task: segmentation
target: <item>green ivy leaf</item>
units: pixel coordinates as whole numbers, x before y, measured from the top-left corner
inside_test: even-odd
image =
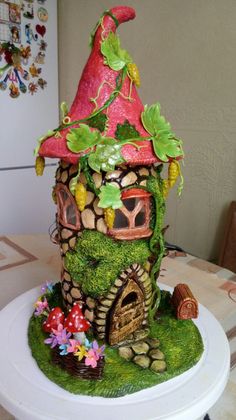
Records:
[[[77,185],[81,170],[81,165],[79,161],[78,166],[78,170],[76,175],[70,180],[69,185],[69,189],[72,195],[74,196],[75,194],[76,185]]]
[[[161,137],[157,136],[152,138],[153,142],[153,147],[156,155],[161,161],[168,162],[169,158],[169,157],[174,158],[175,158],[182,155],[182,142],[179,140],[171,138],[168,137],[168,134],[162,134]]]
[[[171,131],[171,127],[170,125],[160,113],[160,105],[161,104],[157,103],[150,106],[145,105],[144,110],[141,115],[141,119],[144,127],[150,134],[155,136],[157,134],[163,133],[171,135],[173,138],[173,134]]]
[[[122,69],[125,65],[132,62],[133,61],[127,51],[123,49],[121,49],[120,45],[120,41],[117,35],[112,32],[110,32],[106,39],[101,43],[101,51],[105,58],[104,63],[108,65],[112,70],[118,71]]]
[[[163,162],[168,162],[169,158],[175,158],[179,156],[183,155],[182,145],[182,141],[175,138],[170,125],[160,113],[160,104],[156,103],[156,104],[149,106],[146,105],[141,115],[142,122],[144,127],[149,133],[152,137],[151,138],[156,156]]]
[[[122,124],[117,124],[116,132],[115,133],[115,137],[119,140],[123,140],[135,138],[140,137],[140,133],[136,130],[135,125],[131,125],[128,120],[124,120],[126,121]]]
[[[100,138],[100,134],[96,131],[91,131],[88,125],[86,124],[80,124],[80,128],[75,128],[70,130],[66,137],[67,141],[67,145],[68,149],[75,153],[78,153],[86,150],[94,146],[99,142]]]
[[[102,208],[106,208],[111,207],[114,209],[122,208],[123,204],[121,200],[121,192],[119,188],[114,186],[115,185],[105,184],[107,185],[101,187],[99,197],[98,207]]]
[[[100,173],[101,167],[100,161],[98,160],[95,152],[91,153],[90,152],[88,159],[88,163],[91,168],[96,172]]]
[[[112,138],[104,138],[103,136],[102,140],[103,144],[98,144],[95,151],[89,154],[88,161],[89,166],[95,171],[99,172],[102,170],[106,172],[114,170],[116,165],[119,165],[125,161],[121,155],[121,147],[123,146],[118,143]]]
[[[100,113],[91,118],[87,121],[87,123],[90,127],[98,129],[101,133],[105,131],[106,125],[108,119],[107,115],[101,112]]]

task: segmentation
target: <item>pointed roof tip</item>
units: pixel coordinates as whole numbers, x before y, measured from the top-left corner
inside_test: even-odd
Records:
[[[111,8],[103,13],[93,33],[93,37],[92,50],[82,73],[74,100],[68,113],[68,117],[71,121],[70,126],[65,126],[60,129],[60,136],[56,135],[48,138],[41,144],[39,151],[40,156],[63,159],[69,163],[76,164],[85,153],[73,153],[67,146],[67,135],[71,128],[78,126],[78,120],[82,122],[93,114],[95,103],[97,108],[102,110],[113,92],[111,87],[116,86],[118,73],[111,68],[105,61],[101,49],[101,42],[108,36],[111,31],[115,33],[118,26],[122,23],[126,22],[135,18],[136,14],[134,8],[122,5]],[[130,79],[126,73],[121,87],[120,94],[114,99],[109,104],[108,120],[109,124],[106,128],[106,136],[116,138],[116,134],[117,124],[123,124],[127,120],[137,130],[139,135],[143,140],[137,142],[141,147],[138,149],[131,144],[127,144],[122,147],[122,155],[128,166],[145,165],[150,165],[157,162],[162,162],[156,155],[151,142],[144,140],[148,135],[141,121],[141,114],[144,108],[136,89],[135,82],[132,86]],[[132,88],[132,98],[129,98],[130,92],[130,83]],[[75,126],[71,123],[75,120]]]
[[[136,17],[136,13],[134,9],[132,7],[120,5],[121,6],[117,6],[110,9],[110,11],[117,19],[119,23],[120,24],[130,20],[132,20]]]
[[[104,12],[101,17],[102,19],[102,28],[99,26],[96,31],[95,36],[95,40],[94,38],[95,44],[100,43],[102,35],[105,37],[111,31],[115,33],[119,25],[134,19],[136,17],[136,13],[134,9],[132,7],[124,6],[116,6]]]

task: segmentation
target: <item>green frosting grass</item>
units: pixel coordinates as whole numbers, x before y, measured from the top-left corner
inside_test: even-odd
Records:
[[[116,241],[99,232],[90,230],[84,230],[80,238],[79,237],[74,251],[67,252],[66,257],[66,267],[73,279],[80,285],[83,292],[88,295],[94,297],[101,296],[108,292],[110,288],[114,283],[118,275],[126,268],[135,263],[144,264],[151,254],[147,240],[125,241]]]
[[[43,343],[46,337],[41,328],[42,319],[31,317],[29,325],[28,336],[32,354],[40,368],[48,378],[71,393],[94,396],[111,397],[118,397],[138,391],[159,384],[172,378],[186,371],[198,362],[203,351],[203,343],[199,332],[194,323],[190,320],[185,321],[177,320],[170,314],[166,314],[158,321],[154,321],[151,326],[150,336],[160,339],[161,343],[160,350],[164,352],[167,365],[167,370],[163,373],[153,373],[148,369],[144,369],[131,362],[127,362],[119,356],[117,349],[107,346],[105,350],[105,362],[104,375],[102,380],[90,380],[80,379],[73,377],[66,372],[51,363],[51,348]]]

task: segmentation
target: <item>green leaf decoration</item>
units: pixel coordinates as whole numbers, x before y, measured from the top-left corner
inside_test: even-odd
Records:
[[[121,149],[122,145],[121,145],[111,138],[106,138],[102,137],[103,144],[98,144],[95,151],[89,154],[88,161],[89,166],[95,171],[99,172],[102,170],[107,172],[115,169],[115,166],[120,164],[124,162],[124,160],[121,154]]]
[[[135,126],[130,124],[128,120],[127,120],[122,124],[117,124],[116,132],[115,133],[115,137],[120,140],[124,140],[129,139],[140,137],[140,133],[136,130]]]
[[[108,119],[107,115],[101,112],[96,115],[88,120],[87,123],[90,127],[94,128],[100,131],[101,133],[105,131],[106,127],[106,122],[107,124]]]
[[[66,102],[62,102],[60,106],[61,111],[61,115],[62,119],[66,116],[67,116],[68,112],[68,106]]]
[[[115,185],[106,184],[106,185],[101,187],[100,190],[99,198],[98,207],[102,208],[106,208],[111,207],[114,209],[122,208],[123,204],[121,200],[121,192],[119,188],[114,186]]]
[[[75,153],[78,153],[86,150],[92,147],[97,144],[100,139],[100,133],[96,131],[91,131],[88,125],[86,124],[80,124],[80,128],[75,128],[70,130],[66,137],[67,141],[67,145],[68,149]]]
[[[79,161],[78,166],[78,171],[76,175],[71,179],[69,185],[69,189],[71,193],[74,197],[75,194],[75,192],[76,186],[80,175],[81,169],[81,165]]]
[[[101,168],[101,164],[99,159],[97,157],[95,152],[94,152],[90,154],[88,158],[88,163],[91,168],[96,172],[100,173]]]
[[[101,51],[105,58],[104,63],[114,70],[117,71],[121,70],[124,66],[133,61],[127,51],[123,49],[121,49],[120,45],[120,41],[117,35],[112,32],[110,32],[106,39],[101,43]]]
[[[152,136],[151,138],[156,156],[163,162],[168,162],[169,158],[175,158],[179,156],[183,155],[182,142],[181,140],[175,138],[174,134],[171,129],[170,125],[160,113],[160,103],[155,104],[148,107],[147,105],[146,105],[141,115],[141,119],[144,127],[148,133]]]
[[[37,156],[39,151],[40,147],[45,140],[50,137],[54,136],[56,132],[52,130],[49,130],[46,135],[41,136],[37,141],[38,143],[35,149],[34,150],[34,156]]]
[[[183,154],[182,147],[182,142],[179,140],[171,138],[168,137],[168,134],[162,134],[162,136],[152,137],[153,147],[156,155],[162,162],[167,162],[169,161],[169,157],[174,158],[175,158],[182,155]]]
[[[170,125],[160,113],[160,105],[161,104],[157,103],[156,104],[149,106],[145,105],[144,110],[141,115],[141,119],[144,127],[151,135],[160,135],[160,133],[166,133],[172,136],[173,138],[174,134],[171,131],[171,127]]]

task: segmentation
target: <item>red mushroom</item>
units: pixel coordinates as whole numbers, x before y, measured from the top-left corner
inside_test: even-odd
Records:
[[[47,319],[44,321],[42,327],[45,332],[52,332],[53,329],[57,329],[59,324],[63,324],[64,322],[64,317],[65,319],[64,313],[60,307],[54,307],[50,312]]]
[[[81,306],[75,303],[64,322],[64,326],[67,330],[69,332],[73,333],[74,336],[81,344],[84,343],[85,339],[86,338],[84,333],[90,328],[90,324],[86,319],[83,314],[81,308]]]

